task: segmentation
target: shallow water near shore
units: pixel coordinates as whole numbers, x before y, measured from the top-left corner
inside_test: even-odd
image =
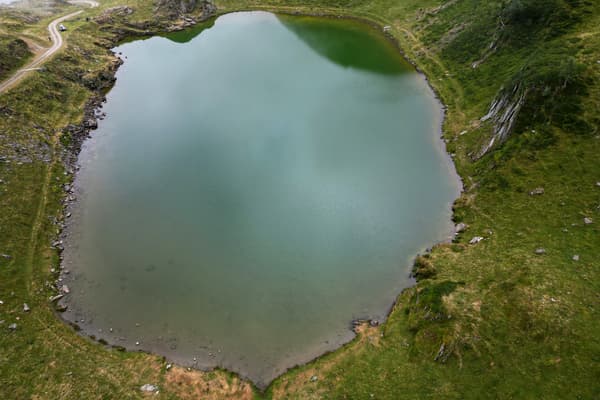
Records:
[[[74,188],[77,201],[70,206],[64,253],[64,283],[70,287],[64,318],[80,325],[84,332],[118,345],[155,352],[181,364],[199,368],[224,367],[248,378],[262,388],[288,368],[338,347],[352,338],[352,319],[384,319],[397,294],[410,284],[410,262],[418,252],[451,236],[451,204],[460,191],[459,180],[438,136],[443,112],[423,77],[404,61],[395,47],[379,31],[355,21],[281,16],[260,12],[224,15],[202,29],[127,43],[114,50],[126,57],[103,110],[108,115],[82,147]]]

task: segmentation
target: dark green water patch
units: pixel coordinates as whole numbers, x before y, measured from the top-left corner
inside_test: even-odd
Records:
[[[390,41],[384,40],[381,33],[374,28],[358,21],[342,19],[326,19],[307,16],[302,17],[280,16],[280,21],[300,39],[318,53],[335,63],[346,68],[354,68],[382,74],[398,74],[405,73],[410,67],[402,57],[395,45]]]
[[[127,57],[104,109],[108,116],[82,150],[75,188],[78,201],[71,207],[64,256],[64,283],[69,286],[67,320],[78,323],[84,331],[117,345],[153,351],[180,363],[200,368],[220,366],[237,372],[263,386],[291,366],[309,360],[351,339],[350,321],[359,318],[384,319],[398,292],[412,283],[409,277],[411,260],[419,251],[451,235],[450,207],[460,185],[439,138],[441,111],[425,81],[401,59],[391,43],[371,28],[354,22],[325,19],[280,17],[267,13],[238,13],[218,18],[213,25],[169,39],[160,37],[125,44],[116,49]]]

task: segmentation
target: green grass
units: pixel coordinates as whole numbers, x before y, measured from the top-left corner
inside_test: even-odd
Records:
[[[600,133],[600,4],[591,1],[563,0],[481,1],[393,0],[225,0],[216,2],[221,12],[254,9],[359,17],[381,26],[387,25],[405,53],[424,72],[448,109],[443,134],[466,188],[455,206],[454,218],[469,225],[454,243],[437,246],[426,256],[418,259],[419,283],[401,294],[386,324],[365,330],[357,339],[339,350],[283,375],[260,397],[275,398],[393,399],[456,398],[594,399],[600,397],[600,327],[598,311],[600,252]],[[41,73],[32,74],[13,91],[0,96],[0,154],[12,161],[0,165],[0,254],[10,254],[10,259],[0,258],[0,331],[0,394],[1,398],[35,399],[144,398],[138,387],[145,383],[157,383],[161,389],[158,398],[252,398],[252,390],[226,372],[200,373],[177,369],[166,372],[164,361],[155,356],[111,350],[78,335],[57,319],[48,300],[57,254],[48,247],[57,229],[55,218],[61,214],[61,186],[67,179],[60,158],[69,137],[57,138],[63,127],[80,119],[82,106],[113,56],[102,46],[113,42],[120,29],[130,32],[159,31],[170,24],[145,0],[126,2],[135,12],[102,25],[84,20],[121,3],[111,0],[69,22],[68,45]],[[478,161],[473,156],[490,135],[490,126],[479,122],[498,93],[516,81],[527,83],[531,94],[510,140]],[[18,21],[2,34],[12,37],[25,33],[43,42],[48,15],[30,26]],[[532,196],[528,193],[539,186],[545,189],[544,195]],[[486,238],[477,245],[467,244],[474,235]],[[17,321],[18,330],[10,333],[6,325]],[[22,312],[24,301],[32,307],[31,313]],[[585,226],[582,218],[591,217],[595,223]],[[547,251],[542,256],[534,253],[541,246]]]
[[[31,58],[31,54],[26,43],[22,39],[9,36],[0,35],[0,80],[3,80],[9,76],[16,70],[27,62]]]

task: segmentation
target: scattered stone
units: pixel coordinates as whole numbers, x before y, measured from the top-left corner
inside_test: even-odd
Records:
[[[30,310],[30,308],[27,303],[24,303],[23,306],[23,311],[25,312],[29,312]]]
[[[383,27],[383,31],[385,32],[389,32],[391,30],[391,26],[387,25]]]
[[[7,259],[11,259],[12,257],[10,255],[6,254],[0,254],[0,257]]]
[[[599,187],[600,187],[600,181],[598,181],[597,183],[596,181],[596,186]]]
[[[372,327],[376,327],[380,325],[380,322],[378,320],[374,319],[373,319],[369,321],[369,325]]]
[[[540,255],[542,255],[546,253],[546,250],[543,248],[538,248],[535,250],[535,254]]]
[[[138,342],[137,340],[135,343],[136,346],[139,346],[140,344],[139,340]]]
[[[544,193],[544,188],[540,187],[538,188],[536,188],[528,193],[532,196],[545,194]]]
[[[443,363],[445,360],[444,356],[445,350],[445,343],[442,343],[438,352],[434,360],[435,361],[441,360]]]
[[[69,212],[66,214],[66,218],[70,218],[72,214]]]
[[[580,256],[578,255],[574,255],[572,258],[573,261],[578,261],[580,260]]]
[[[455,234],[458,234],[466,230],[467,226],[466,224],[461,222],[455,225]]]
[[[145,384],[141,386],[140,389],[143,392],[156,392],[158,389],[159,388],[155,385],[151,384]]]
[[[485,239],[484,238],[480,236],[474,236],[468,243],[473,245],[478,243]]]
[[[169,371],[172,367],[172,363],[171,365],[170,363],[166,365],[166,370]]]
[[[310,382],[316,382],[318,380],[318,376],[314,375],[312,377],[311,375]]]
[[[469,132],[466,130],[464,130],[460,132],[459,135],[459,136],[463,136],[465,134]]]
[[[11,323],[8,327],[10,330],[15,331],[17,328],[17,324],[15,323]]]
[[[4,303],[1,299],[0,301],[0,305],[3,305]]]
[[[90,129],[97,129],[98,125],[96,119],[92,118],[90,118],[84,122],[84,127]]]
[[[61,298],[65,296],[62,294],[60,294],[50,297],[50,302],[54,302],[61,299]]]
[[[584,224],[588,225],[593,223],[593,222],[592,218],[586,217],[584,219]]]
[[[62,285],[61,290],[64,294],[69,294],[70,292],[70,290],[68,286],[66,285]]]

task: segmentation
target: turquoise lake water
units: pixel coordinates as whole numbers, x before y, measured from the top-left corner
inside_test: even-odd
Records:
[[[338,347],[352,338],[351,320],[361,318],[384,319],[396,296],[413,281],[409,278],[411,261],[423,249],[452,235],[451,206],[461,186],[440,139],[441,108],[423,77],[404,61],[393,44],[375,29],[353,21],[277,16],[266,12],[229,14],[193,31],[127,43],[115,49],[125,59],[103,110],[108,115],[84,146],[79,161],[81,168],[75,180],[77,203],[71,207],[63,266],[71,272],[63,278],[71,290],[65,301],[69,307],[64,317],[79,324],[85,332],[129,348],[153,351],[179,363],[200,368],[225,367],[263,386],[290,367]]]

